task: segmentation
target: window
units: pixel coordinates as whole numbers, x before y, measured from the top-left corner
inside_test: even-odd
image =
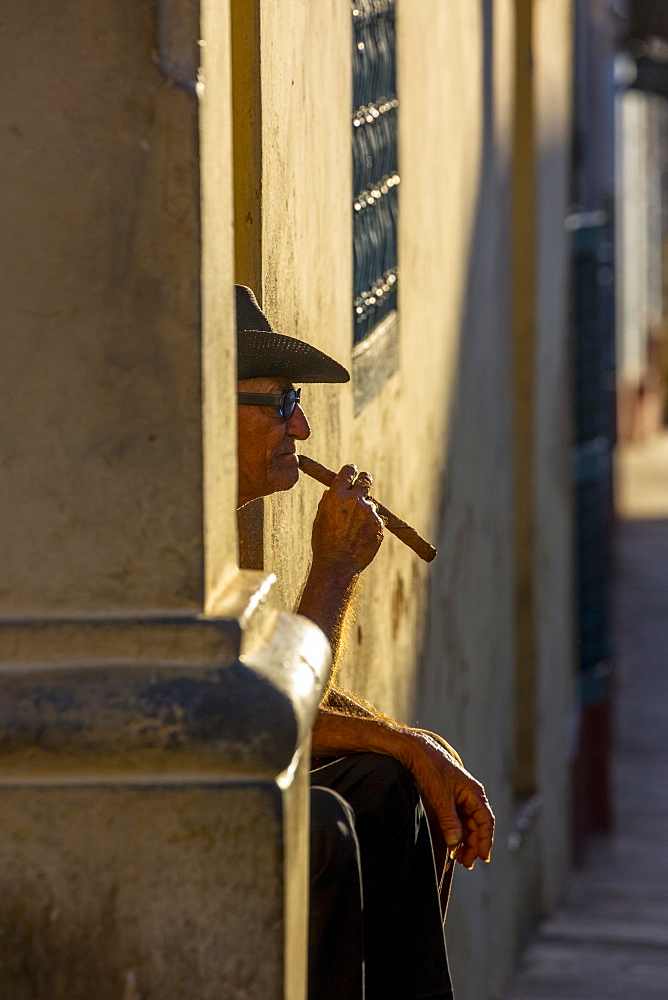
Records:
[[[396,79],[395,0],[355,0],[352,4],[353,34],[353,104],[352,127],[353,171],[353,253],[354,275],[353,300],[353,373],[355,408],[356,413],[377,393],[386,379],[397,367],[397,329],[396,314],[398,281],[397,252],[399,174],[398,169],[398,105]]]

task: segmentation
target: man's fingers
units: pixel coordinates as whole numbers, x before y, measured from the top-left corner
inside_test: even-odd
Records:
[[[478,833],[477,825],[473,819],[469,817],[466,823],[466,827],[462,843],[456,853],[455,857],[458,862],[468,869],[472,868],[479,856]]]
[[[475,824],[477,843],[477,856],[486,862],[490,858],[493,840],[495,820],[483,790],[478,796],[472,789],[465,789],[463,795],[458,796],[458,805],[460,810],[470,817],[469,822]]]
[[[478,855],[484,862],[490,860],[494,834],[494,817],[489,808],[485,809],[481,809],[475,816],[477,827]]]
[[[464,837],[464,833],[461,822],[457,816],[450,814],[440,819],[442,832],[449,851],[457,850]]]
[[[338,471],[329,489],[334,491],[341,490],[349,490],[357,476],[357,467],[353,464],[346,464]]]
[[[369,472],[363,470],[358,473],[357,467],[353,464],[346,464],[340,469],[332,483],[330,489],[337,490],[348,490],[359,491],[362,495],[368,492],[373,482],[373,478]]]
[[[489,861],[492,851],[492,844],[494,840],[494,817],[490,809],[481,805],[473,814],[472,818],[475,825],[475,837],[477,845],[477,854],[481,861]]]
[[[457,862],[461,864],[468,869],[471,869],[478,857],[478,850],[477,835],[471,831],[462,831],[458,841],[455,842],[456,830],[448,825],[448,830],[452,832],[445,833],[448,849]]]
[[[457,854],[456,859],[461,865],[469,870],[473,868],[477,857],[476,853],[473,849],[463,846]]]
[[[373,480],[371,474],[365,471],[360,471],[352,485],[351,489],[360,491],[363,495],[368,493],[371,487]]]

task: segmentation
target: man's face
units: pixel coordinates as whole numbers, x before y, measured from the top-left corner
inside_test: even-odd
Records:
[[[310,435],[310,427],[307,419],[299,404],[288,421],[281,417],[277,406],[247,405],[239,404],[238,412],[238,507],[256,498],[292,488],[298,480],[299,474],[295,444],[296,440],[306,440]],[[292,383],[276,378],[262,377],[238,381],[238,392],[245,392],[280,394],[293,388]]]

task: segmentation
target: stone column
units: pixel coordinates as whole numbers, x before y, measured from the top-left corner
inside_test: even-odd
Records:
[[[2,730],[0,753],[0,994],[8,1000],[129,1000],[305,997],[307,791],[308,735],[328,666],[327,641],[311,623],[272,611],[272,577],[237,570],[231,152],[228,7],[222,0],[102,0],[95,4],[8,1],[3,8],[3,76],[13,88],[3,102],[3,242],[0,476],[0,671]]]

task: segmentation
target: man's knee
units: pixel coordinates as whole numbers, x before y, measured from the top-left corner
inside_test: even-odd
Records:
[[[314,787],[326,786],[339,794],[352,809],[355,835],[363,858],[375,857],[391,843],[399,850],[407,836],[409,844],[414,842],[419,818],[419,795],[411,773],[394,758],[376,753],[363,752],[346,756],[324,766],[313,773]],[[323,824],[316,823],[311,839],[313,854],[320,859],[317,831],[322,825],[331,828],[337,824],[327,815]]]
[[[343,792],[345,798],[350,800],[357,815],[369,812],[380,812],[390,825],[400,825],[413,817],[419,801],[419,794],[414,780],[410,772],[395,758],[385,755],[373,753],[362,753],[351,756],[350,760],[354,776],[354,787]]]
[[[316,878],[327,869],[336,866],[359,865],[359,852],[355,830],[355,819],[353,809],[339,794],[327,788],[315,786],[311,790],[311,814],[310,861],[311,879]]]

